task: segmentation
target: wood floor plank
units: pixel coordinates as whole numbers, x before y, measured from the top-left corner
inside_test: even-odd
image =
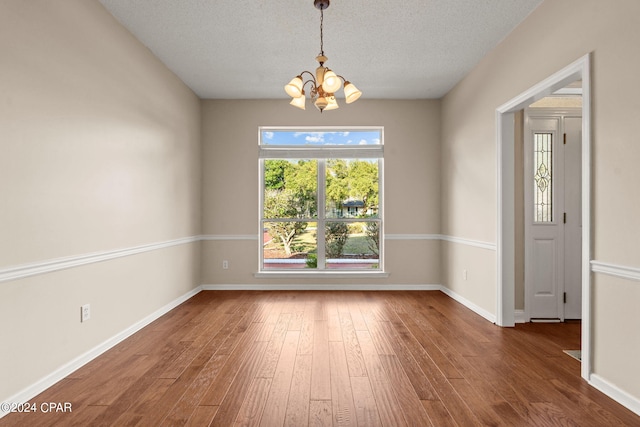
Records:
[[[445,405],[439,400],[425,400],[421,402],[427,414],[434,424],[439,427],[454,427],[458,425],[451,414],[447,409]]]
[[[333,426],[333,422],[331,402],[327,400],[311,400],[310,405],[309,421],[308,424],[311,427],[329,427]]]
[[[96,426],[225,425],[280,425],[293,426],[355,424],[365,426],[437,425],[442,426],[506,425],[511,426],[578,425],[582,427],[621,426],[640,426],[640,417],[589,385],[580,375],[580,364],[561,351],[580,347],[580,323],[542,324],[519,324],[512,328],[497,327],[439,291],[414,292],[314,291],[203,291],[33,398],[33,402],[71,402],[72,413],[12,413],[0,418],[0,426],[49,426],[86,425]]]
[[[380,322],[383,331],[395,350],[395,355],[399,360],[411,383],[417,395],[420,400],[435,400],[437,395],[431,383],[416,361],[408,347],[417,345],[411,341],[416,339],[410,333],[401,322],[397,323],[391,322]]]
[[[307,302],[305,305],[305,307],[301,324],[299,344],[298,348],[297,353],[303,355],[311,355],[313,352],[313,332],[315,320],[314,319],[314,307],[313,303]]]
[[[163,421],[164,425],[181,425],[186,423],[192,416],[195,410],[197,409],[202,398],[207,391],[208,387],[215,379],[228,359],[229,355],[214,354],[207,362],[179,399]]]
[[[283,344],[287,335],[288,325],[291,318],[291,313],[281,313],[278,322],[275,327],[270,340],[268,342],[267,349],[263,358],[259,371],[258,376],[266,378],[273,378],[280,358]]]
[[[395,394],[383,367],[370,335],[368,331],[357,331],[356,333],[363,352],[363,356],[373,394],[375,398],[378,411],[382,424],[392,426],[406,426],[407,424],[401,410]]]
[[[284,422],[290,393],[297,348],[300,332],[294,330],[292,331],[287,331],[284,340],[269,392],[266,405],[260,423],[263,426],[281,426]]]
[[[369,378],[360,376],[360,377],[350,377],[356,415],[357,425],[364,427],[371,427],[382,426],[382,422],[379,415],[375,398],[370,382]]]
[[[242,368],[246,359],[249,359],[252,364],[261,362],[263,352],[266,347],[267,343],[262,341],[254,341],[260,331],[262,325],[255,324],[252,328],[253,332],[248,334],[236,347],[223,366],[213,382],[209,386],[207,391],[200,401],[198,405],[220,406],[225,398],[228,391],[233,384],[238,373]],[[256,343],[263,343],[262,347],[254,345]]]
[[[348,305],[349,307],[349,311],[355,330],[367,330],[367,326],[359,306],[357,302],[349,301]],[[358,293],[359,299],[362,299],[362,293]]]
[[[151,382],[146,377],[140,381],[143,385],[140,389],[132,390],[130,395],[134,396],[135,401],[128,410],[122,412],[123,414],[132,414],[138,416],[143,416],[152,409],[175,381],[173,378],[155,378],[151,377]]]
[[[396,395],[406,420],[409,425],[429,426],[433,424],[426,413],[422,404],[403,368],[396,355],[380,355],[381,361]]]
[[[239,411],[233,424],[235,426],[256,426],[260,425],[262,415],[272,382],[272,378],[266,378],[258,377],[253,379],[248,391],[245,399]]]
[[[342,333],[338,309],[338,305],[335,301],[331,301],[327,306],[327,310],[328,322],[327,320],[328,340],[331,341],[342,341]]]
[[[284,425],[288,427],[296,427],[306,425],[309,419],[309,409],[311,382],[312,358],[312,354],[297,354],[296,357],[292,377],[291,388],[289,397]]]
[[[420,352],[424,352],[437,366],[439,370],[443,373],[446,378],[464,378],[458,370],[436,344],[432,338],[438,332],[424,328],[424,324],[418,316],[412,316],[404,314],[398,314],[405,326],[416,340],[421,348]]]
[[[356,331],[351,318],[350,312],[340,312],[339,316],[343,339],[349,371],[349,376],[356,377],[366,376],[366,369],[362,355],[362,351],[357,338]]]
[[[327,321],[317,319],[314,323],[314,339],[313,350],[312,371],[310,396],[311,400],[331,400],[330,369],[328,354],[329,354],[329,346],[327,326]]]
[[[351,385],[344,346],[344,343],[340,341],[330,341],[329,346],[331,392],[333,423],[334,426],[356,426],[357,424],[355,405],[354,405]]]
[[[214,326],[207,326],[201,335],[192,342],[190,342],[183,352],[171,363],[161,375],[164,378],[178,378],[186,368],[197,356],[202,351],[205,346],[215,346],[219,347],[236,325],[240,318],[233,318],[231,314],[221,313],[213,319]]]
[[[500,417],[495,412],[491,406],[493,402],[484,395],[478,394],[468,382],[466,379],[449,379],[449,381],[458,395],[469,405],[473,407],[473,412],[476,418],[484,425],[497,425],[501,424]],[[515,421],[522,422],[522,419],[516,418],[511,424]]]
[[[194,411],[189,419],[185,425],[185,427],[195,427],[208,426],[213,419],[219,408],[218,406],[198,406]]]
[[[210,424],[212,426],[228,427],[234,422],[240,409],[242,403],[246,398],[250,384],[256,376],[262,358],[266,348],[266,343],[255,341],[250,343],[247,356],[239,367],[236,375],[223,399],[215,416]]]

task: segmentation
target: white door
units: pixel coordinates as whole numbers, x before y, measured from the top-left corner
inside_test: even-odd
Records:
[[[562,283],[564,260],[563,234],[558,213],[563,211],[560,203],[564,200],[558,193],[563,189],[557,184],[562,181],[562,169],[556,166],[562,165],[561,153],[558,149],[559,118],[540,118],[528,116],[526,121],[525,144],[525,304],[530,319],[561,319]]]
[[[581,297],[580,262],[581,257],[580,186],[580,139],[581,119],[555,115],[535,116],[528,111],[525,126],[525,309],[528,319],[563,320],[567,318],[580,318]]]

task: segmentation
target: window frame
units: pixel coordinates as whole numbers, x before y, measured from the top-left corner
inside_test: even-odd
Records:
[[[259,234],[258,255],[259,265],[255,277],[295,277],[323,276],[340,277],[388,277],[384,267],[384,248],[385,244],[384,229],[384,126],[342,126],[338,127],[312,126],[294,127],[272,126],[260,126],[258,130],[258,143],[259,155],[258,174],[259,178],[258,229]],[[379,223],[378,267],[374,269],[366,268],[352,268],[346,269],[326,267],[324,238],[317,240],[318,269],[265,269],[264,259],[263,237],[264,223],[288,219],[264,218],[264,173],[265,161],[270,159],[292,159],[317,160],[317,218],[310,218],[308,222],[317,222],[317,230],[323,230],[327,222],[364,222],[371,221]],[[327,215],[326,204],[326,162],[330,159],[365,159],[372,158],[378,160],[378,209],[376,218],[335,218]],[[373,145],[317,145],[311,144],[302,146],[276,145],[265,144],[262,139],[265,132],[276,132],[278,131],[321,132],[374,131],[380,134],[380,143]],[[300,222],[306,219],[295,219]]]

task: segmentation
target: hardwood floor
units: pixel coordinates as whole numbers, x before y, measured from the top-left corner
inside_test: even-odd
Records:
[[[580,348],[580,323],[519,325],[515,328],[498,328],[439,292],[204,291],[199,294],[34,398],[32,402],[71,402],[73,412],[10,414],[0,420],[0,426],[102,425],[143,426],[229,426],[233,425],[302,426],[358,425],[363,426],[472,426],[476,425],[537,426],[555,425],[586,426],[640,425],[640,418],[593,388],[580,378],[580,363],[561,351]]]

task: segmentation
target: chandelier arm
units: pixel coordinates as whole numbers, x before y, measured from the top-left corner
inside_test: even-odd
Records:
[[[315,99],[318,95],[319,97],[319,89],[315,82],[311,80],[307,80],[303,85],[303,87],[310,83],[311,87],[309,91],[309,95],[310,99]]]
[[[310,77],[314,84],[314,85],[316,84],[316,80],[314,74],[306,70],[302,72],[298,75],[301,77],[306,73],[307,75],[308,73]]]

